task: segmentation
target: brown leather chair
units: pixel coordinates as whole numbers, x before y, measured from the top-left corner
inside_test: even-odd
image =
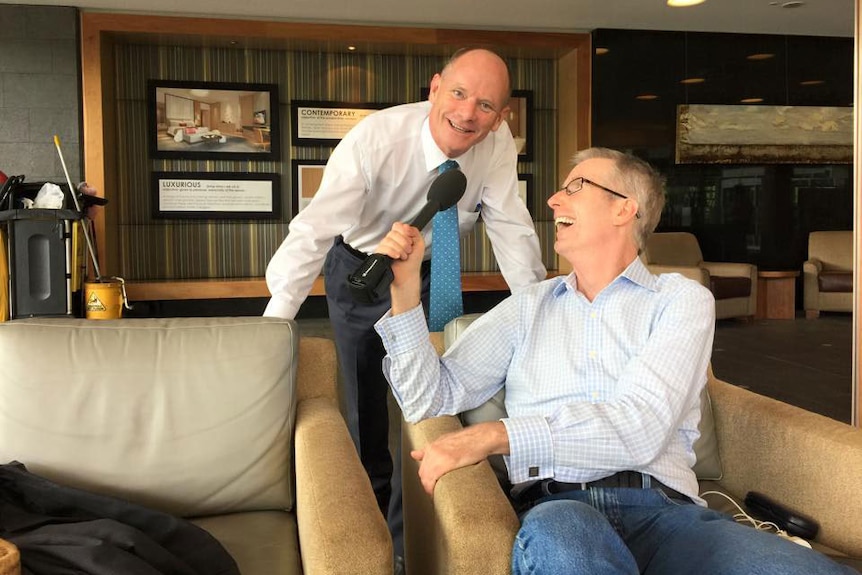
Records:
[[[713,292],[716,303],[716,319],[722,319],[738,317],[753,318],[757,308],[757,266],[746,263],[724,262],[705,262],[697,239],[693,234],[685,232],[652,233],[648,238],[641,257],[649,269],[655,274],[675,272],[699,281]]]

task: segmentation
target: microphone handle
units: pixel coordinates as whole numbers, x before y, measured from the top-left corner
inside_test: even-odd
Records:
[[[441,206],[437,203],[429,200],[423,207],[417,216],[412,221],[410,225],[420,230],[421,231],[431,220],[440,209]]]
[[[367,257],[364,261],[347,279],[349,288],[355,301],[364,304],[372,304],[378,302],[380,296],[389,286],[394,278],[391,268],[392,258],[383,254],[375,253]]]

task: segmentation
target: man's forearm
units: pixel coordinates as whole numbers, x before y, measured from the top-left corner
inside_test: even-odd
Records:
[[[397,315],[413,309],[419,305],[421,297],[421,277],[418,273],[408,278],[398,285],[394,282],[390,286],[391,301],[391,311],[392,315]]]

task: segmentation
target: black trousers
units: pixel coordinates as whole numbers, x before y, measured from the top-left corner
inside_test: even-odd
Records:
[[[382,362],[385,352],[381,341],[373,326],[391,306],[388,291],[380,301],[370,305],[355,302],[347,285],[347,278],[365,259],[337,237],[324,265],[324,275],[327,303],[341,370],[342,397],[348,428],[370,480],[381,511],[386,517],[393,539],[394,553],[403,557],[403,523],[401,479],[400,435],[391,455],[389,449],[388,383],[382,372]],[[422,299],[427,311],[430,285],[430,269],[425,265],[422,276]]]

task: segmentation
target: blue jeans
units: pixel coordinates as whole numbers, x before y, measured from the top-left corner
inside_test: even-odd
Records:
[[[564,574],[603,575],[607,574],[700,575],[720,574],[761,575],[800,575],[857,574],[852,568],[839,565],[824,555],[767,532],[762,532],[735,522],[727,515],[686,502],[672,500],[656,489],[613,488],[559,493],[540,499],[537,504],[522,515],[522,523],[513,547],[512,570],[513,575],[532,574],[555,575]]]

